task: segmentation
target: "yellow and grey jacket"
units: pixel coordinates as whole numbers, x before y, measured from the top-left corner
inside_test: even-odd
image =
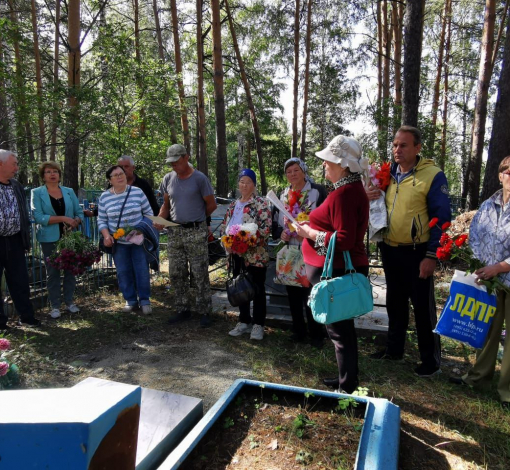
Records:
[[[451,213],[447,181],[445,175],[439,168],[435,166],[433,160],[423,158],[418,156],[418,163],[409,173],[397,179],[397,164],[393,163],[391,167],[391,182],[386,191],[386,203],[388,214],[388,227],[383,241],[391,246],[406,245],[411,245],[427,243],[427,257],[436,258],[436,252],[441,234],[440,226],[451,219]],[[434,218],[439,218],[439,223],[431,229],[428,223]]]

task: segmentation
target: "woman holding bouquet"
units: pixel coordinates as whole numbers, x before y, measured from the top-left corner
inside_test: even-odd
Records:
[[[328,243],[336,231],[336,247],[333,262],[333,278],[345,274],[343,251],[349,251],[352,263],[357,272],[368,277],[369,265],[364,243],[364,239],[368,224],[369,212],[369,204],[363,183],[363,176],[368,168],[368,160],[361,157],[361,147],[355,139],[340,135],[334,138],[323,151],[317,152],[316,156],[324,161],[325,177],[332,182],[335,189],[328,196],[322,205],[310,213],[309,222],[302,222],[297,228],[298,235],[304,238],[303,253],[308,278],[313,286],[319,282],[323,270]],[[339,373],[338,377],[324,380],[325,385],[352,394],[358,386],[358,360],[357,339],[353,318],[326,325],[327,332],[334,345]]]
[[[243,169],[239,174],[239,189],[241,196],[237,201],[232,202],[226,213],[220,229],[221,233],[226,235],[221,238],[225,248],[231,255],[229,262],[233,263],[233,275],[237,276],[243,267],[250,274],[257,290],[253,303],[253,319],[250,314],[250,303],[248,302],[239,306],[240,313],[239,322],[234,329],[228,333],[232,336],[239,336],[245,333],[250,333],[250,339],[262,340],[264,335],[264,326],[266,315],[265,279],[269,257],[267,246],[267,240],[271,232],[271,214],[267,201],[255,194],[256,184],[256,174],[250,169]],[[247,242],[239,242],[239,237],[235,238],[232,236],[251,226],[255,227],[254,233],[247,232]]]
[[[61,167],[57,162],[43,162],[39,168],[39,176],[44,185],[31,191],[31,209],[36,225],[36,238],[40,243],[43,254],[45,260],[53,254],[57,243],[67,229],[76,229],[84,217],[83,211],[73,190],[60,185],[61,174]],[[51,307],[50,316],[55,319],[61,317],[61,291],[60,270],[45,262],[46,270],[48,295]],[[71,313],[76,313],[80,310],[74,303],[73,298],[76,285],[75,275],[64,269],[63,286],[63,293],[66,310]]]
[[[120,289],[126,302],[122,312],[131,312],[140,306],[144,314],[151,313],[150,296],[150,280],[149,267],[143,244],[133,243],[133,239],[127,232],[141,223],[144,216],[153,215],[151,207],[143,191],[136,187],[128,185],[126,175],[123,168],[117,164],[107,169],[106,176],[112,186],[100,196],[98,203],[98,229],[104,237],[104,245],[109,248],[115,244],[113,255]]]
[[[510,210],[509,206],[510,194],[510,156],[506,156],[501,162],[498,170],[500,183],[503,187],[487,200],[483,202],[471,223],[469,233],[469,243],[475,257],[486,265],[474,272],[482,280],[488,280],[496,276],[510,289]],[[477,357],[474,366],[463,377],[450,377],[450,381],[457,384],[465,384],[475,386],[490,386],[495,371],[496,361],[503,325],[506,324],[507,334],[510,329],[510,294],[501,289],[498,293],[496,311],[483,349],[477,351]],[[503,408],[510,409],[510,349],[509,342],[505,341],[504,349],[498,386],[498,391]]]
[[[320,206],[327,196],[327,192],[324,186],[314,183],[307,176],[307,165],[300,158],[291,158],[285,162],[284,169],[285,175],[290,185],[280,194],[280,199],[290,213],[298,219],[307,220],[310,212]],[[291,279],[286,279],[281,283],[285,283],[293,322],[293,334],[290,339],[295,342],[304,342],[307,335],[307,324],[311,345],[318,348],[322,348],[324,335],[322,324],[318,324],[313,318],[311,310],[307,303],[311,289],[311,285],[306,276],[301,277],[299,271],[296,276]],[[273,239],[280,239],[289,245],[288,249],[295,247],[300,250],[303,238],[298,236],[292,225],[283,214],[275,209],[273,228]],[[292,269],[295,273],[300,266],[293,265]],[[301,255],[301,262],[304,268],[304,263]],[[305,325],[305,315],[307,323]]]

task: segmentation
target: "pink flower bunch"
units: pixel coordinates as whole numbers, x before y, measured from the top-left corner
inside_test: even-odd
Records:
[[[4,338],[0,338],[0,351],[5,351],[9,349],[11,345],[9,340],[8,340]]]
[[[9,367],[9,363],[1,361],[3,362],[0,362],[0,377],[3,376],[4,376],[8,373],[10,365]]]
[[[229,227],[228,234],[232,236],[233,236],[237,235],[240,230],[241,226],[238,224],[234,224]]]
[[[81,253],[68,249],[63,249],[59,252],[57,251],[46,260],[50,266],[60,270],[64,270],[70,272],[75,275],[79,275],[84,273],[88,267],[92,266],[94,263],[99,262],[101,258],[101,254],[99,250],[95,249],[91,251],[85,251]]]

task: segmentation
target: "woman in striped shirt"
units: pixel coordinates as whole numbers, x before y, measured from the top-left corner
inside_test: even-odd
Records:
[[[153,215],[152,209],[146,197],[142,190],[128,185],[126,176],[122,167],[115,165],[107,169],[106,176],[112,186],[100,196],[98,207],[98,228],[104,238],[104,246],[114,246],[113,256],[117,272],[119,287],[126,301],[122,311],[131,312],[140,306],[144,314],[151,313],[150,296],[150,282],[149,267],[143,245],[143,237],[136,236],[132,228],[140,224],[144,216]]]

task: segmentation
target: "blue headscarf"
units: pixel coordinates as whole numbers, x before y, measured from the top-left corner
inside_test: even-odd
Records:
[[[245,168],[239,172],[238,180],[239,180],[244,176],[251,178],[255,186],[256,184],[256,175],[254,171],[250,169]]]

